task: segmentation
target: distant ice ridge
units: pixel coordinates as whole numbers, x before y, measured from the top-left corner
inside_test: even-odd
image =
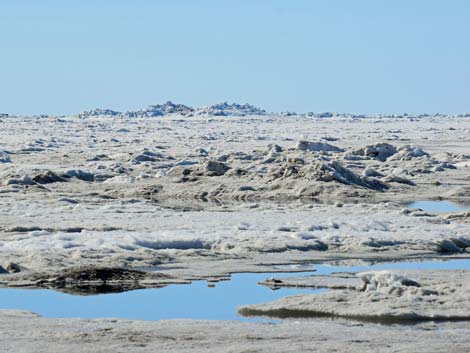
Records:
[[[84,117],[104,116],[117,116],[121,114],[121,112],[116,111],[109,109],[101,109],[97,108],[89,111],[85,111],[79,114],[79,116]]]
[[[195,110],[194,115],[221,116],[235,116],[258,115],[265,115],[266,111],[262,109],[253,106],[249,104],[243,104],[243,105],[235,103],[231,104],[226,102],[199,108]]]
[[[148,106],[147,108],[135,111],[129,111],[121,115],[128,117],[158,117],[173,114],[181,115],[186,116],[191,114],[194,112],[194,108],[187,106],[183,104],[176,104],[170,101],[163,104],[153,105]]]
[[[132,111],[120,112],[109,109],[94,109],[89,111],[85,111],[79,114],[80,117],[112,116],[135,117],[161,117],[169,115],[177,115],[190,117],[193,116],[236,116],[259,115],[265,115],[266,111],[248,104],[229,103],[225,102],[203,107],[195,108],[183,104],[179,104],[169,101],[163,104],[151,105],[143,109]]]
[[[354,119],[373,118],[405,119],[450,117],[459,118],[470,118],[470,113],[456,114],[452,115],[442,114],[378,114],[374,115],[328,112],[309,112],[305,113],[287,112],[269,113],[265,110],[254,106],[248,103],[244,104],[223,102],[207,106],[197,107],[196,108],[182,104],[175,103],[168,101],[163,104],[151,105],[142,109],[123,112],[117,111],[110,109],[95,109],[83,112],[77,115],[82,118],[103,116],[112,117],[142,118],[149,117],[164,117],[170,115],[189,117],[195,117],[240,116],[269,115],[267,114],[289,117],[293,116],[301,117],[324,118],[333,118],[337,117]],[[0,114],[0,118],[9,116],[6,114]]]

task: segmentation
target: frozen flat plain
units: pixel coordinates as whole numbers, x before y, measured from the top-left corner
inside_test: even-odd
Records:
[[[468,333],[468,323],[424,323],[413,326],[366,324],[350,321],[336,320],[285,321],[279,324],[259,323],[244,323],[232,321],[171,320],[154,322],[113,319],[82,320],[76,319],[51,319],[39,318],[29,313],[4,311],[0,320],[1,342],[4,352],[121,352],[304,352],[421,352],[425,353],[444,352],[467,352],[470,347],[470,339]]]
[[[7,287],[41,287],[76,290],[77,284],[93,286],[104,279],[114,285],[153,287],[202,279],[217,281],[235,272],[276,272],[277,265],[334,260],[399,260],[441,257],[467,257],[466,249],[470,244],[470,213],[464,209],[447,212],[435,212],[406,207],[409,202],[442,199],[465,206],[470,199],[470,119],[465,116],[387,116],[357,117],[342,115],[329,117],[269,114],[242,116],[186,116],[171,114],[161,117],[86,115],[63,117],[0,117],[0,264],[5,273],[0,275],[0,285]],[[52,332],[59,330],[67,337],[66,328],[84,333],[91,324],[90,342],[102,340],[118,342],[129,324],[137,329],[136,337],[148,337],[140,349],[149,351],[162,343],[158,335],[147,332],[163,326],[175,329],[163,346],[166,350],[201,349],[201,342],[181,343],[182,327],[203,340],[221,342],[225,327],[231,327],[234,351],[252,348],[270,350],[266,342],[256,344],[248,337],[250,332],[259,332],[260,341],[285,336],[285,345],[270,345],[282,351],[289,347],[319,350],[318,345],[299,347],[303,343],[326,339],[341,327],[349,335],[371,335],[362,350],[376,348],[379,340],[399,350],[404,330],[412,330],[410,338],[424,336],[406,351],[432,351],[429,344],[419,348],[430,328],[384,328],[380,325],[331,322],[288,322],[275,326],[263,324],[180,322],[153,323],[67,320],[53,321],[15,312],[2,312],[3,346],[19,352],[6,337],[19,337],[19,327],[48,327],[39,331],[36,341],[26,334],[24,347],[48,341],[58,352],[67,345],[53,344]],[[434,330],[451,330],[456,347],[468,346],[465,323],[439,323]],[[442,285],[442,275],[430,274],[422,280],[431,287]],[[447,345],[436,334],[430,344],[438,351]],[[348,343],[340,338],[325,345],[325,351]],[[447,280],[457,280],[466,274],[450,271]],[[384,281],[394,288],[401,285],[399,281]],[[295,302],[275,303],[291,308]],[[206,350],[221,351],[216,344]],[[308,332],[303,337],[299,341],[298,332]],[[356,307],[351,296],[351,311]]]

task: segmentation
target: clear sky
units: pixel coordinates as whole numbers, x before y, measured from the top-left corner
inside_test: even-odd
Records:
[[[470,1],[466,0],[156,0],[28,0],[2,0],[0,4],[0,112],[23,114],[52,114],[73,113],[97,107],[127,110],[170,100],[196,106],[225,101],[248,102],[271,111],[328,111],[366,113],[438,112],[451,113],[470,111]]]

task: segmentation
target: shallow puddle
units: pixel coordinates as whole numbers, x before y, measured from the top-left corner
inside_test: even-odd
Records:
[[[113,294],[86,296],[78,296],[44,289],[0,289],[0,309],[16,309],[32,311],[46,317],[69,317],[92,318],[108,317],[134,319],[153,320],[186,318],[191,319],[222,320],[267,321],[264,319],[253,319],[240,317],[237,313],[237,307],[247,304],[253,304],[271,301],[290,295],[305,293],[318,293],[325,290],[290,288],[284,288],[274,291],[257,283],[269,277],[281,278],[286,277],[312,275],[324,275],[336,272],[356,272],[372,270],[413,269],[470,269],[470,259],[460,259],[458,260],[417,262],[385,263],[360,266],[342,266],[318,265],[303,266],[306,272],[288,273],[284,272],[274,273],[247,273],[233,274],[231,280],[217,283],[214,288],[209,288],[206,281],[196,281],[189,285],[172,285],[162,288],[137,290]],[[279,266],[279,271],[284,271],[288,268],[299,269],[299,265]],[[315,272],[308,272],[314,268]]]
[[[278,299],[289,295],[318,292],[320,290],[304,289],[293,289],[287,288],[274,291],[256,283],[271,276],[282,277],[297,275],[294,273],[278,273],[272,274],[260,273],[242,273],[232,275],[231,280],[216,283],[211,289],[206,281],[195,281],[189,285],[171,285],[162,288],[134,290],[120,293],[85,296],[78,296],[45,289],[0,289],[0,309],[18,309],[31,311],[46,317],[70,317],[91,318],[108,317],[149,320],[188,318],[193,319],[258,321],[252,319],[242,318],[237,315],[237,307],[246,304],[259,303]],[[313,272],[305,272],[301,275],[311,275]]]
[[[430,212],[440,213],[441,212],[457,212],[470,211],[470,204],[463,204],[447,201],[438,201],[425,200],[421,201],[417,201],[406,204],[406,207],[413,209],[422,209],[423,211]]]

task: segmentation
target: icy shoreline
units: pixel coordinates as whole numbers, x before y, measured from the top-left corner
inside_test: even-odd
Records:
[[[244,323],[229,321],[171,320],[152,322],[111,319],[84,320],[76,319],[51,319],[41,318],[31,313],[15,311],[0,311],[0,343],[4,352],[68,352],[72,350],[78,352],[153,352],[157,351],[174,352],[235,352],[246,351],[269,352],[305,352],[309,351],[322,352],[340,351],[357,352],[371,351],[390,352],[467,352],[470,348],[470,341],[468,335],[468,323],[424,323],[412,327],[399,325],[385,326],[374,324],[359,324],[351,321],[337,320],[286,321],[278,324]]]

